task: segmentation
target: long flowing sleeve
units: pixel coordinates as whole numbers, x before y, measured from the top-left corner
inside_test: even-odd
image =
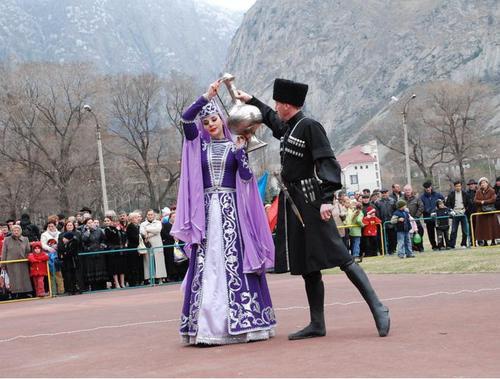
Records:
[[[201,110],[208,102],[208,101],[204,96],[200,96],[182,115],[181,121],[183,125],[184,134],[187,140],[193,140],[197,137],[199,133],[194,121],[196,117]]]
[[[275,111],[267,105],[263,103],[255,97],[251,97],[253,98],[247,102],[247,104],[256,106],[261,112],[263,117],[263,123],[267,125],[272,131],[275,138],[279,139],[284,136],[288,128],[287,124],[280,119]]]
[[[253,175],[253,174],[249,165],[248,158],[246,151],[243,149],[237,149],[235,153],[235,157],[237,162],[238,170],[239,175],[242,180],[247,181],[251,179]]]

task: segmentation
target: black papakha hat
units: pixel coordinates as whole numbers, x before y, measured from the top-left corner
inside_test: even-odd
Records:
[[[277,78],[274,82],[273,93],[273,100],[283,103],[291,104],[297,107],[302,107],[305,101],[308,89],[308,85],[306,84],[295,82],[290,80]]]
[[[468,185],[474,184],[478,184],[475,179],[470,179],[467,184]]]
[[[430,181],[426,181],[423,183],[423,187],[426,189],[432,186],[432,182]]]

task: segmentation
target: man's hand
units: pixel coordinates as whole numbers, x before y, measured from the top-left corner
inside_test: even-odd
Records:
[[[238,99],[246,103],[251,100],[253,96],[252,96],[245,92],[240,90],[237,90],[235,96]]]
[[[320,208],[320,212],[322,220],[325,221],[329,221],[332,216],[332,212],[333,208],[334,208],[332,204],[322,204]]]

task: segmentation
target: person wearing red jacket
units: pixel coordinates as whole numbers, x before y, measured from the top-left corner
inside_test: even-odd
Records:
[[[362,235],[365,242],[364,250],[364,255],[371,256],[377,256],[379,248],[377,241],[378,229],[378,225],[381,224],[381,220],[375,215],[376,211],[373,207],[369,206],[367,209],[367,213],[362,221],[364,226],[362,230]]]
[[[34,242],[31,244],[32,248],[32,252],[28,255],[28,259],[30,263],[30,276],[32,277],[37,297],[45,297],[45,291],[44,278],[48,275],[47,266],[47,262],[49,258],[47,254],[43,252],[41,242]]]

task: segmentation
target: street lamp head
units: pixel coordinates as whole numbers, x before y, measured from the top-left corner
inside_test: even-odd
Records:
[[[391,101],[396,102],[400,101],[399,100],[396,96],[392,96],[391,99]]]
[[[86,104],[83,106],[83,108],[84,110],[90,112],[92,112],[92,109],[90,105]]]
[[[415,99],[416,98],[416,94],[412,94],[411,99]]]

